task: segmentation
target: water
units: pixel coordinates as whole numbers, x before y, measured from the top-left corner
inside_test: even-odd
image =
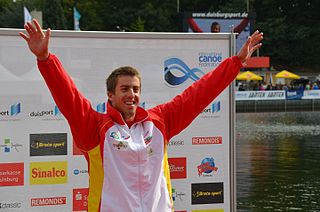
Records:
[[[256,113],[244,114],[238,113],[236,125],[237,135],[237,210],[239,212],[251,211],[256,212],[292,211],[301,211],[316,212],[320,211],[320,113],[299,112],[301,113]]]

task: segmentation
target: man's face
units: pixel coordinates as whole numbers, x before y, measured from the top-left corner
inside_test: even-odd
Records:
[[[135,117],[137,106],[139,105],[140,99],[140,82],[138,77],[134,76],[119,76],[117,80],[117,81],[114,93],[110,92],[108,92],[108,97],[111,102],[112,106],[119,111],[122,115],[125,121],[133,121]]]
[[[220,31],[220,26],[218,25],[213,25],[211,29],[211,32],[215,33],[219,33]]]

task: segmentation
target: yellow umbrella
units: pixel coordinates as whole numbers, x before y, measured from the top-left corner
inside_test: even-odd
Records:
[[[280,78],[293,79],[298,79],[302,78],[298,75],[292,73],[285,70],[284,70],[280,72],[275,75],[276,78]]]
[[[245,71],[247,72],[240,73],[237,75],[236,80],[262,80],[263,78],[261,76],[257,75],[250,71]]]

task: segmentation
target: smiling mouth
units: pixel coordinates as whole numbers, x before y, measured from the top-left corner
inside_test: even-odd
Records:
[[[136,102],[134,101],[127,101],[124,103],[128,106],[134,106]]]

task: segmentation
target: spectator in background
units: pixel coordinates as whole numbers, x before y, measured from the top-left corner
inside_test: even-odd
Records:
[[[311,90],[311,87],[310,82],[305,85],[305,90]]]
[[[319,90],[319,87],[317,83],[315,82],[312,87],[312,90]]]
[[[221,29],[221,27],[219,23],[217,22],[213,22],[211,26],[211,32],[214,33],[219,33]]]

